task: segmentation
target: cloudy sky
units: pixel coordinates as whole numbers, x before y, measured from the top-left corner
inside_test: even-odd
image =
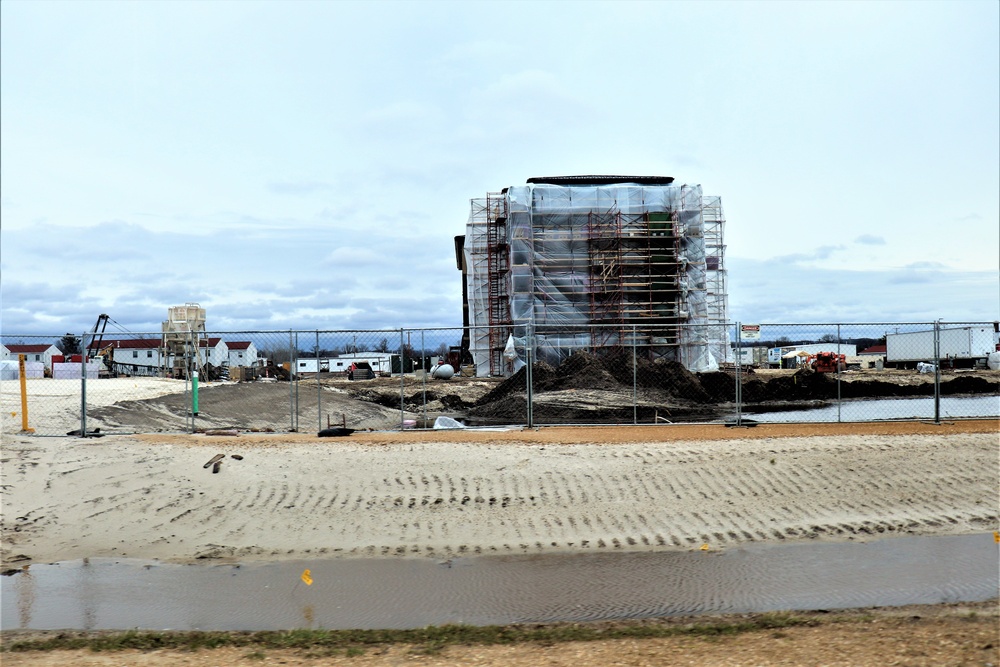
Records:
[[[464,232],[470,199],[535,176],[591,173],[669,175],[724,199],[732,319],[758,322],[992,320],[1000,315],[1000,3],[983,2],[634,3],[52,2],[7,0],[0,5],[0,177],[2,330],[6,334],[83,332],[104,312],[133,331],[157,331],[168,306],[198,301],[208,311],[208,329],[347,329],[461,325],[460,273],[455,268],[453,237]]]

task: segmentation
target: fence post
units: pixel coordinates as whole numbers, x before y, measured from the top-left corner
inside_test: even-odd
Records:
[[[838,423],[841,422],[841,407],[842,403],[841,398],[841,365],[839,360],[841,345],[841,324],[837,323],[837,352],[835,356],[837,387],[837,411]]]
[[[404,336],[404,329],[400,327],[400,353],[399,357],[400,361],[400,430],[405,429],[405,388],[404,377],[405,359]]]
[[[633,376],[633,425],[637,425],[637,363],[636,340],[636,325],[632,324],[632,354]]]
[[[81,437],[86,437],[86,414],[87,416],[86,385],[88,350],[87,332],[81,335],[81,424],[80,429]]]
[[[316,357],[317,369],[316,373],[317,393],[318,425],[318,430],[323,430],[322,409],[321,400],[322,396],[321,392],[320,373],[320,358],[319,335],[318,329],[316,332]]]
[[[295,431],[299,432],[300,405],[299,394],[299,374],[297,370],[299,366],[298,361],[298,332],[294,332],[294,357],[296,372],[294,376],[295,416]]]
[[[421,428],[427,428],[426,405],[426,387],[428,370],[427,365],[425,341],[425,331],[421,328],[421,359],[422,381],[422,403],[421,414],[422,424]]]
[[[533,328],[530,321],[526,328],[526,332],[525,355],[527,364],[526,369],[526,401],[527,407],[526,414],[527,428],[534,428],[533,409],[533,363],[534,359],[533,348]]]
[[[736,340],[735,379],[736,421],[738,427],[742,425],[742,397],[741,374],[741,343],[742,333],[741,324],[738,320],[736,323]]]
[[[296,370],[295,366],[293,340],[293,334],[291,328],[289,331],[289,405],[290,427],[290,432],[295,432],[294,388],[294,374]]]
[[[940,423],[940,319],[934,321],[934,334],[933,338],[934,344],[934,365],[935,369],[934,384],[934,423],[939,425]]]
[[[190,349],[191,340],[193,334],[189,332],[186,340],[183,361],[185,388],[184,393],[186,405],[190,405],[191,398],[190,393],[191,366]],[[191,419],[190,410],[185,410],[185,430],[189,430],[192,434],[194,431],[194,423]]]

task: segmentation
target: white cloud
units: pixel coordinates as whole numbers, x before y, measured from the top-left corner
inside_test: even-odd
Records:
[[[454,267],[453,236],[463,233],[470,199],[541,174],[642,173],[670,175],[724,198],[734,311],[749,317],[995,317],[1000,238],[1000,10],[995,3],[967,3],[952,11],[921,3],[724,6],[682,3],[538,4],[526,13],[484,4],[253,3],[191,5],[185,14],[163,4],[68,4],[57,13],[44,3],[0,3],[0,125],[2,329],[21,332],[88,329],[101,311],[135,328],[158,328],[167,306],[202,299],[217,322],[244,327],[397,327],[403,322],[448,325],[460,322],[460,273]],[[349,27],[330,40],[330,25]]]

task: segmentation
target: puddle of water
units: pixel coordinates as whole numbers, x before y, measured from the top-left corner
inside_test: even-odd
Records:
[[[877,399],[856,399],[843,401],[840,406],[839,420],[846,422],[898,419],[934,419],[934,403],[932,397]],[[1000,416],[1000,396],[978,396],[974,397],[941,397],[940,414],[943,419],[980,417],[984,418]],[[838,422],[838,408],[835,403],[826,407],[804,410],[754,413],[748,408],[743,414],[761,423],[809,422]]]
[[[717,552],[656,552],[473,557],[441,561],[429,559],[350,559],[239,565],[176,565],[134,560],[96,559],[32,566],[26,571],[0,579],[0,628],[97,629],[254,630],[302,628],[411,628],[458,622],[473,625],[636,618],[685,614],[820,609],[986,600],[996,597],[1000,584],[998,546],[991,534],[935,537],[901,537],[862,543],[801,543],[775,546],[754,545]],[[314,584],[307,586],[299,577],[309,567]]]

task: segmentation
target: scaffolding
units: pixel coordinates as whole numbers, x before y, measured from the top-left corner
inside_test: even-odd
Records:
[[[468,276],[476,276],[476,280],[467,277],[467,286],[469,310],[469,349],[478,352],[477,367],[484,369],[488,375],[502,375],[509,369],[502,355],[510,331],[510,258],[505,199],[501,193],[488,193],[485,198],[471,200],[471,209],[464,246],[465,262]]]
[[[724,236],[725,220],[720,196],[703,196],[704,235],[706,256],[706,303],[708,323],[723,330],[725,334],[713,337],[713,355],[720,361],[730,361],[731,355],[727,329],[728,315],[728,291]]]
[[[532,326],[535,358],[557,363],[575,349],[599,350],[629,345],[648,358],[665,357],[679,361],[694,371],[717,368],[717,361],[725,358],[724,344],[707,324],[725,322],[726,299],[723,260],[721,201],[716,197],[703,197],[700,186],[674,185],[672,179],[610,180],[618,177],[576,178],[570,184],[535,181],[472,201],[465,242],[471,354],[480,376],[506,374],[511,370],[502,350],[514,328]]]
[[[591,323],[618,325],[617,327],[591,327],[590,332],[592,344],[600,347],[618,344],[624,339],[625,305],[624,293],[625,279],[621,238],[621,214],[618,210],[605,213],[588,212],[587,234],[590,287],[588,291],[590,303],[589,318]]]
[[[507,215],[505,198],[501,194],[489,193],[486,202],[486,237],[487,275],[488,333],[491,375],[504,368],[503,352],[510,330],[508,326],[511,322],[509,297],[510,293],[510,247],[507,234]]]

